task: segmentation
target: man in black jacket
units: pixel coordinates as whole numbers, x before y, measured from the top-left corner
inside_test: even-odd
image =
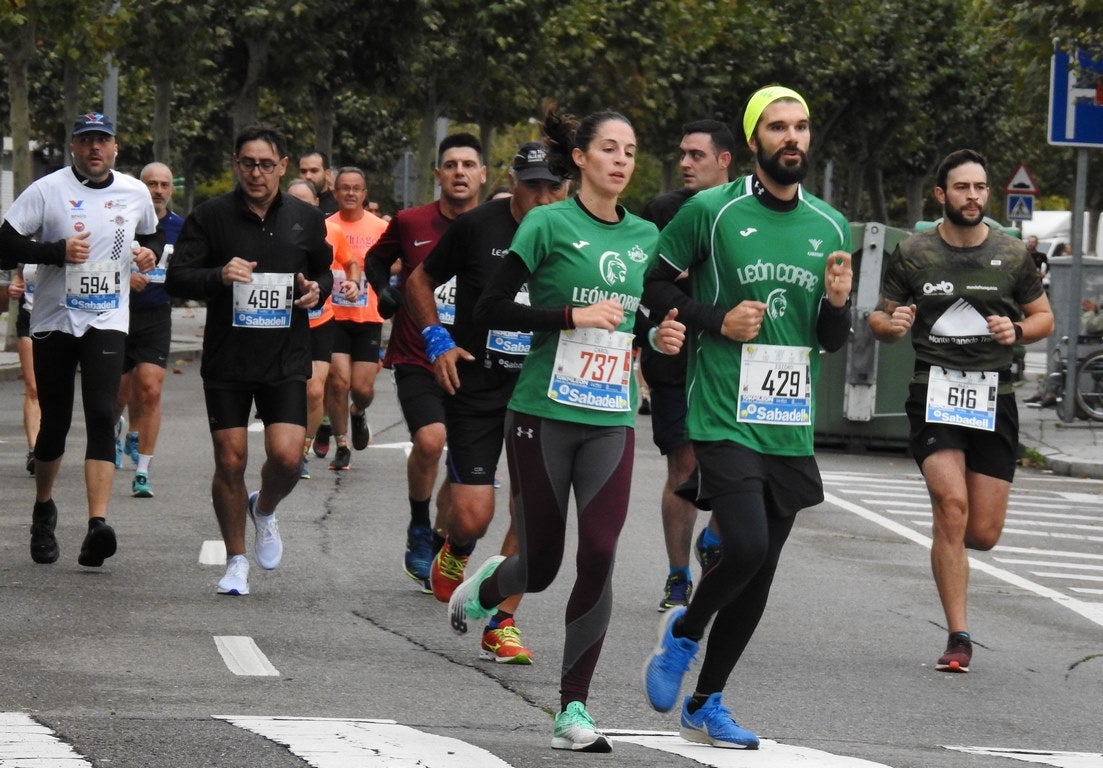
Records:
[[[286,140],[278,131],[262,125],[245,129],[236,139],[233,160],[238,182],[234,190],[199,205],[186,219],[169,266],[166,287],[171,295],[207,300],[207,313],[201,369],[216,466],[212,484],[212,498],[227,553],[227,570],[217,589],[220,594],[248,595],[248,561],[245,556],[245,515],[252,518],[256,531],[254,556],[261,568],[274,569],[283,555],[274,510],[298,482],[306,419],[306,380],[310,377],[311,359],[307,310],[324,300],[332,286],[332,252],[325,239],[324,218],[319,210],[279,191],[288,163]],[[253,403],[265,427],[266,461],[261,469],[261,489],[248,494],[244,479],[247,453],[247,427]]]

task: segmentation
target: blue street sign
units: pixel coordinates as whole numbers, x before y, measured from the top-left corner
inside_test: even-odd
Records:
[[[1007,197],[1007,218],[1010,220],[1032,220],[1033,206],[1035,199],[1033,195],[1009,194]]]
[[[1077,51],[1078,72],[1069,72],[1070,55],[1057,50],[1052,57],[1048,144],[1087,147],[1103,147],[1103,103],[1099,103],[1101,91],[1095,86],[1103,77],[1103,60],[1094,58],[1082,51]]]

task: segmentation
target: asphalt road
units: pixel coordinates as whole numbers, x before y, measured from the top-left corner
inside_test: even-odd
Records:
[[[928,565],[929,509],[913,462],[898,454],[820,454],[828,502],[802,514],[785,554],[767,614],[724,695],[739,721],[768,740],[756,754],[689,746],[676,737],[677,715],[651,712],[640,693],[640,667],[654,642],[665,565],[657,507],[665,464],[652,445],[648,420],[641,418],[631,513],[619,548],[614,616],[588,705],[600,726],[615,732],[613,755],[569,755],[549,749],[562,643],[562,611],[571,582],[573,544],[555,586],[525,599],[517,618],[537,662],[532,668],[495,665],[477,659],[478,634],[459,639],[450,631],[443,606],[417,591],[400,567],[407,513],[403,427],[388,372],[381,374],[370,418],[374,443],[338,475],[312,460],[313,479],[302,481],[278,512],[286,550],[278,571],[251,570],[251,596],[235,599],[214,594],[223,566],[200,563],[203,544],[219,538],[209,499],[211,460],[197,363],[167,379],[164,425],[152,472],[155,499],[131,499],[129,460],[117,477],[111,512],[120,550],[101,570],[76,565],[85,516],[79,459],[85,438],[78,413],[57,491],[61,560],[47,567],[29,560],[28,529],[34,482],[24,473],[19,382],[0,382],[0,477],[7,500],[0,514],[0,714],[0,768],[251,766],[599,766],[889,766],[893,768],[1010,768],[1030,762],[1074,768],[1103,765],[1103,512],[1103,484],[1022,471],[1016,484],[1007,531],[999,549],[976,555],[971,596],[971,628],[977,645],[971,674],[951,675],[933,671],[946,636]],[[237,661],[270,674],[234,674],[218,647],[260,651]],[[256,487],[263,446],[259,430],[251,438],[250,488]],[[505,526],[499,518],[475,558],[495,552]],[[503,511],[508,488],[497,493]]]

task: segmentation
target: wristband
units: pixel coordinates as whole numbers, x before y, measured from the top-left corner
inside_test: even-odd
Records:
[[[569,330],[576,327],[573,320],[573,307],[569,305],[564,307],[564,318],[565,328]]]
[[[437,358],[446,352],[457,347],[449,332],[442,326],[438,324],[425,327],[421,332],[426,344],[426,354],[430,363],[434,363]]]
[[[1024,332],[1021,325],[1017,323],[1013,323],[1015,334],[1015,341],[1022,340]]]
[[[666,354],[656,345],[655,338],[659,330],[659,326],[655,326],[648,330],[647,336],[649,344],[653,350],[662,354]]]

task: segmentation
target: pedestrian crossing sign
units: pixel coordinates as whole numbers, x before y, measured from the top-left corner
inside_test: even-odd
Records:
[[[1007,219],[1016,221],[1031,220],[1033,213],[1034,195],[1012,194],[1007,195]]]

